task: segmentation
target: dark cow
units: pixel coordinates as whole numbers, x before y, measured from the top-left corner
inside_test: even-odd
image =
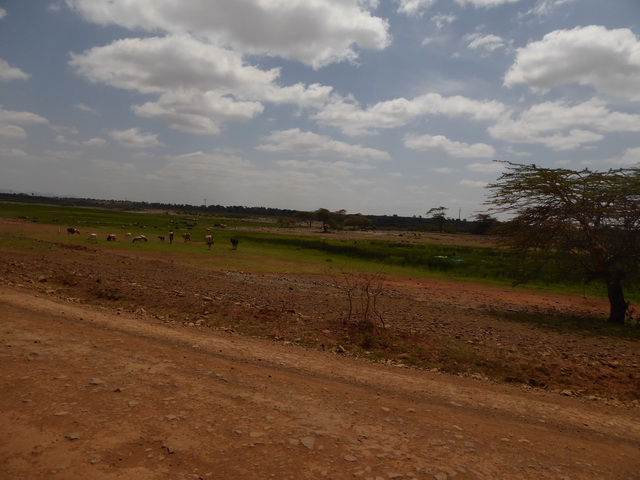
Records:
[[[72,227],[68,227],[70,228],[67,228],[67,233],[70,234],[80,234],[80,231]]]

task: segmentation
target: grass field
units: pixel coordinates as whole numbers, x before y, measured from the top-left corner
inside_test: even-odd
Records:
[[[141,247],[125,241],[125,234],[144,235],[150,240],[144,247],[148,251],[165,251],[174,255],[191,255],[194,262],[207,262],[213,254],[216,262],[222,268],[233,268],[266,273],[322,273],[329,267],[416,277],[433,277],[472,281],[487,284],[512,285],[516,279],[514,272],[514,257],[508,250],[486,246],[485,237],[476,237],[478,246],[473,246],[474,236],[463,234],[457,236],[448,234],[446,244],[439,242],[436,234],[426,237],[396,233],[379,238],[371,236],[356,235],[350,232],[322,233],[319,228],[306,227],[278,229],[274,220],[266,218],[256,219],[240,219],[228,217],[181,215],[174,212],[137,212],[90,208],[7,203],[0,203],[0,217],[54,227],[42,235],[43,239],[64,242],[86,243],[88,233],[96,233],[100,244],[105,244],[107,235],[115,233],[120,241],[108,243],[109,248],[126,250]],[[603,297],[606,293],[600,284],[584,284],[579,271],[550,270],[544,279],[530,282],[528,288]],[[181,235],[187,231],[191,234],[193,244],[204,244],[204,236],[211,233],[216,242],[209,255],[194,255],[194,248],[183,242]],[[237,255],[230,247],[231,236],[239,239],[243,255]],[[626,293],[634,302],[640,297],[635,285],[626,285]],[[82,235],[63,235],[68,227],[78,228]],[[168,246],[169,231],[174,231],[175,239],[169,251]],[[165,236],[165,244],[158,241],[159,236]]]

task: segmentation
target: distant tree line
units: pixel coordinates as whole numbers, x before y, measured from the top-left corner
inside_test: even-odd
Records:
[[[333,211],[323,208],[313,211],[303,211],[266,207],[255,207],[239,206],[174,204],[154,202],[139,202],[124,200],[112,200],[49,196],[19,193],[0,193],[0,201],[26,203],[104,208],[128,211],[144,210],[176,211],[192,215],[221,215],[239,218],[246,217],[268,217],[275,218],[281,226],[293,226],[297,224],[312,226],[314,222],[319,222],[324,231],[339,229],[370,230],[375,229],[417,231],[435,231],[457,233],[487,234],[500,222],[487,215],[478,215],[473,221],[445,217],[446,208],[438,207],[427,212],[426,217],[418,216],[409,217],[396,215],[378,215],[348,214],[346,210]]]

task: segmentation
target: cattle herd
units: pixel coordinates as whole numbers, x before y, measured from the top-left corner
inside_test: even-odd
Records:
[[[203,238],[208,249],[211,249],[215,242],[212,235],[208,234]],[[143,235],[133,236],[132,243],[147,243],[148,241],[147,237]],[[90,233],[87,237],[87,241],[92,242],[98,242],[98,233]],[[191,232],[182,233],[182,237],[185,243],[191,243]],[[232,246],[232,250],[237,250],[239,241],[236,237],[232,237],[230,240]],[[77,234],[80,235],[80,231],[73,227],[67,228],[67,233],[71,235]],[[117,240],[117,234],[108,234],[105,241],[114,242]],[[164,241],[166,236],[157,236],[157,238],[162,244]],[[132,237],[132,233],[126,233],[125,236],[127,239]],[[170,234],[170,240],[173,241],[173,231]]]

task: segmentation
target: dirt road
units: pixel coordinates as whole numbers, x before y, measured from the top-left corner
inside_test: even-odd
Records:
[[[2,286],[0,290],[1,317],[0,372],[0,479],[31,479],[294,479],[588,479],[619,480],[640,478],[640,410],[545,392],[372,363],[329,353],[241,337],[231,333],[168,325],[153,318],[82,305],[19,288]]]

